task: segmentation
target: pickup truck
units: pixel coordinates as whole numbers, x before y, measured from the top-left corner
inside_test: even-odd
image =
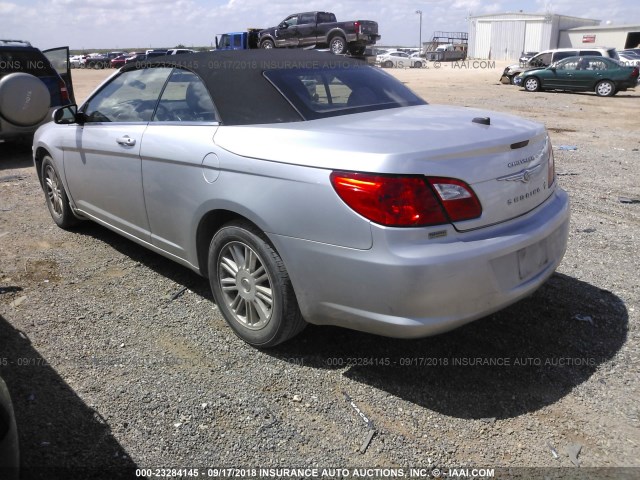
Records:
[[[367,46],[375,44],[380,38],[377,21],[361,20],[337,22],[335,15],[329,12],[314,11],[289,15],[278,26],[262,30],[258,34],[258,47],[263,48],[298,47],[317,48],[328,48],[335,54],[349,53],[358,56],[363,54]]]

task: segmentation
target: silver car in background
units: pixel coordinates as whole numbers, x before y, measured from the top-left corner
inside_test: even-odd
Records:
[[[82,219],[91,219],[207,277],[217,305],[230,326],[245,341],[260,348],[276,345],[294,336],[308,323],[345,327],[386,336],[409,338],[438,334],[484,316],[531,294],[554,272],[566,250],[569,221],[568,195],[556,185],[551,143],[543,125],[510,115],[453,107],[429,105],[386,72],[355,60],[312,51],[255,50],[186,54],[127,65],[104,82],[80,108],[66,107],[56,111],[54,122],[38,129],[33,146],[34,160],[54,222],[67,229]]]

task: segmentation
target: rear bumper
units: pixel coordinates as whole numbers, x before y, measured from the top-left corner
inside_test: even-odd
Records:
[[[629,88],[636,88],[637,86],[640,82],[640,78],[638,79],[631,79],[627,81],[618,82],[616,86],[618,90],[625,90]]]
[[[557,188],[553,195],[542,205],[532,212],[506,224],[459,235],[451,228],[442,240],[428,240],[428,234],[419,229],[401,231],[372,226],[374,241],[371,250],[358,250],[273,235],[272,239],[287,265],[303,315],[309,323],[340,326],[390,337],[411,338],[433,335],[446,331],[499,310],[534,292],[557,269],[566,249],[570,217],[568,195]]]
[[[371,45],[375,44],[379,39],[380,41],[381,36],[376,34],[360,34],[357,33],[353,34],[347,35],[347,43],[357,43],[363,45]]]
[[[0,117],[0,140],[11,140],[23,138],[30,138],[40,126],[45,124],[51,121],[55,110],[57,110],[61,106],[56,106],[50,108],[48,113],[42,121],[36,125],[23,127],[24,126],[18,126],[5,120],[1,115]]]

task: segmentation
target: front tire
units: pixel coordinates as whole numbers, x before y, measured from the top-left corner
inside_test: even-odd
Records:
[[[536,92],[541,90],[540,80],[536,77],[529,77],[524,80],[524,87],[527,91],[532,92]]]
[[[393,66],[393,65],[392,61],[385,61],[382,65],[382,67],[387,68],[392,68]]]
[[[422,68],[422,66],[423,66],[421,61],[416,61],[414,64],[414,68]]]
[[[53,220],[60,228],[67,229],[71,228],[79,223],[79,219],[73,215],[66,192],[58,174],[53,164],[52,158],[48,154],[44,156],[42,164],[42,177],[43,187],[45,194],[46,203]]]
[[[599,96],[607,97],[615,95],[617,93],[614,83],[608,80],[602,80],[596,85],[595,89],[595,93]]]
[[[329,44],[331,52],[337,55],[343,54],[347,51],[347,46],[346,42],[344,38],[338,35],[333,37],[330,41]]]
[[[306,325],[300,312],[292,285],[282,259],[269,242],[265,235],[252,225],[246,222],[231,222],[220,229],[214,236],[210,245],[208,263],[210,284],[215,301],[228,324],[240,338],[251,345],[264,348],[274,346],[291,338],[300,332]]]

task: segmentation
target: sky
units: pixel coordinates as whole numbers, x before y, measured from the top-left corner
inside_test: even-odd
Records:
[[[0,0],[0,38],[25,40],[42,49],[63,46],[79,49],[171,48],[181,44],[187,46],[212,46],[216,34],[243,30],[250,27],[264,28],[275,26],[289,14],[307,11],[322,10],[334,12],[339,20],[373,20],[378,22],[382,45],[418,46],[420,36],[420,17],[415,10],[422,10],[422,41],[432,38],[434,31],[468,31],[468,16],[510,12],[541,13],[545,12],[596,19],[612,25],[632,24],[640,25],[640,0],[515,0],[511,1],[491,0],[483,2],[479,0],[342,0],[325,1],[266,0]]]

